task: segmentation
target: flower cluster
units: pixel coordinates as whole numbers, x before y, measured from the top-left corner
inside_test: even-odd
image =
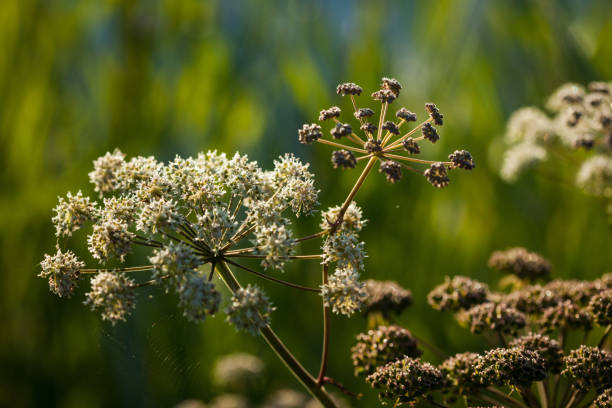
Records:
[[[609,211],[612,217],[612,84],[592,81],[587,87],[572,83],[564,84],[551,95],[547,103],[547,108],[553,117],[534,107],[521,108],[510,117],[507,126],[505,137],[508,148],[505,153],[501,171],[501,177],[508,181],[514,181],[528,168],[549,160],[550,153],[554,153],[554,157],[566,157],[565,153],[560,155],[558,150],[565,150],[571,155],[572,151],[578,149],[588,151],[587,158],[583,160],[575,178],[575,184],[589,194],[604,198],[610,202]]]
[[[401,128],[417,122],[417,115],[402,106],[395,112],[395,120],[388,120],[387,115],[391,105],[399,96],[403,86],[395,79],[382,77],[380,89],[371,94],[371,98],[381,103],[377,121],[375,109],[358,106],[357,99],[364,90],[354,83],[344,83],[337,86],[337,93],[342,96],[349,97],[353,108],[354,124],[341,121],[342,110],[337,106],[333,106],[320,112],[318,119],[321,123],[332,122],[329,138],[325,138],[323,128],[318,123],[305,124],[298,131],[299,141],[304,144],[321,143],[340,148],[332,153],[331,160],[334,168],[351,169],[356,167],[359,161],[368,159],[367,172],[377,163],[379,172],[384,175],[387,181],[394,183],[400,180],[405,170],[422,174],[434,187],[443,188],[449,184],[449,171],[453,169],[473,169],[475,165],[471,154],[465,150],[458,150],[450,154],[447,161],[430,161],[412,157],[421,153],[420,141],[435,143],[441,138],[435,126],[443,126],[444,116],[434,103],[425,103],[427,119],[406,131]],[[407,164],[430,165],[425,171],[418,170]]]
[[[385,316],[389,316],[391,313],[400,314],[408,307],[412,304],[412,295],[410,291],[402,287],[395,282],[389,281],[381,281],[370,279],[365,281],[365,289],[367,293],[367,297],[363,312],[366,314],[381,313]]]
[[[242,352],[238,352],[220,357],[215,363],[213,373],[215,383],[223,387],[231,390],[240,391],[251,390],[257,385],[261,383],[261,379],[264,369],[264,365],[262,360],[254,355]]]
[[[489,267],[511,273],[524,280],[522,285],[512,287],[510,292],[492,292],[487,285],[462,276],[447,277],[444,283],[433,289],[428,296],[429,303],[436,310],[454,313],[455,318],[476,334],[494,334],[488,338],[498,340],[498,346],[479,352],[467,351],[448,357],[436,367],[420,359],[420,351],[407,340],[404,355],[399,357],[398,334],[408,330],[395,326],[383,326],[358,335],[356,344],[352,350],[356,374],[369,374],[367,380],[373,387],[382,389],[380,398],[399,404],[425,400],[436,406],[449,406],[462,398],[468,406],[474,406],[482,400],[504,406],[516,406],[541,407],[541,401],[546,400],[551,404],[556,398],[558,405],[547,406],[606,406],[610,399],[609,390],[612,386],[612,355],[603,348],[611,331],[612,289],[611,273],[593,281],[553,280],[543,284],[529,283],[535,279],[545,281],[549,275],[552,265],[541,256],[519,247],[508,251],[494,252],[489,262]],[[597,337],[597,346],[582,345],[572,349],[566,338],[576,331],[586,339],[588,333]],[[413,342],[440,356],[446,353],[419,339]],[[516,390],[521,401],[503,391],[508,387]],[[418,354],[409,354],[416,349]]]

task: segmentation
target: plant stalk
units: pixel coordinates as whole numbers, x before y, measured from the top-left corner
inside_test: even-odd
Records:
[[[286,366],[310,393],[316,399],[326,408],[338,408],[327,392],[301,364],[278,337],[268,324],[259,330],[262,336]],[[232,293],[236,293],[241,287],[234,275],[225,262],[222,261],[217,264],[217,270],[226,285]]]

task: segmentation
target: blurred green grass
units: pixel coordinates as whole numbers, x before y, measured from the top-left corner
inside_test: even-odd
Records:
[[[135,1],[6,0],[0,3],[0,267],[0,405],[19,407],[171,406],[186,397],[209,400],[219,391],[211,384],[210,369],[216,355],[240,349],[260,354],[267,362],[269,379],[262,395],[279,387],[299,387],[260,339],[237,333],[218,316],[196,327],[177,313],[175,298],[152,291],[139,297],[139,306],[129,322],[112,328],[80,304],[86,284],[71,300],[60,300],[50,294],[44,281],[36,276],[43,253],[52,251],[55,243],[50,218],[57,196],[80,188],[91,194],[87,176],[92,160],[117,146],[129,155],[155,155],[162,160],[210,149],[246,152],[268,168],[277,155],[290,151],[311,162],[325,207],[342,200],[358,173],[334,171],[329,163],[330,150],[322,146],[301,146],[295,132],[302,123],[313,121],[321,108],[344,103],[334,92],[337,82],[353,81],[373,91],[382,75],[396,77],[405,86],[398,103],[421,114],[423,102],[435,101],[446,116],[439,144],[427,147],[427,156],[442,158],[456,148],[470,149],[478,165],[472,173],[453,173],[450,187],[438,192],[418,176],[407,174],[399,184],[390,185],[374,173],[357,197],[370,221],[363,234],[369,255],[365,278],[392,279],[413,290],[416,305],[400,318],[408,328],[448,350],[482,349],[483,343],[425,305],[425,294],[447,275],[462,274],[489,281],[497,279],[485,267],[490,251],[519,244],[550,257],[560,277],[593,278],[610,269],[612,236],[601,203],[577,193],[573,188],[528,175],[515,185],[504,184],[496,174],[501,156],[495,144],[510,113],[522,105],[541,105],[546,96],[563,81],[612,80],[612,3],[606,0],[464,1],[407,2],[397,1],[284,2],[167,0]],[[279,308],[272,323],[310,369],[318,368],[321,327],[318,298],[264,285]],[[348,350],[366,322],[358,318],[333,320],[330,374],[365,395],[357,406],[375,406],[376,396],[361,379],[353,379]],[[285,275],[315,285],[319,276],[317,267],[297,264]],[[314,232],[317,218],[299,224],[303,233]],[[131,257],[134,263],[145,256],[141,253]]]

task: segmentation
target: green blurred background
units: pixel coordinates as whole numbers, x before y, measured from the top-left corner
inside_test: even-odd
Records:
[[[528,175],[514,185],[504,184],[497,175],[501,151],[499,141],[508,115],[522,105],[541,105],[548,94],[564,81],[612,80],[612,4],[609,0],[539,1],[287,1],[105,0],[2,0],[0,10],[0,405],[15,407],[51,406],[70,407],[146,406],[169,407],[188,397],[207,401],[220,392],[211,382],[210,367],[217,356],[241,349],[256,353],[267,362],[267,379],[261,394],[283,387],[300,387],[259,338],[237,333],[223,322],[222,313],[198,326],[184,320],[176,309],[176,298],[153,291],[141,294],[136,311],[128,322],[112,327],[82,305],[85,283],[70,300],[60,300],[49,292],[45,281],[35,276],[44,253],[54,251],[55,240],[50,219],[57,197],[69,190],[93,193],[86,177],[94,159],[117,146],[128,155],[154,155],[164,160],[209,149],[240,150],[269,168],[277,155],[291,151],[312,163],[324,207],[340,202],[359,173],[332,170],[326,145],[300,146],[296,131],[302,123],[313,121],[321,108],[344,103],[334,92],[337,82],[357,81],[370,94],[383,76],[395,77],[405,86],[398,103],[423,115],[423,102],[434,101],[446,116],[440,142],[425,149],[429,158],[442,158],[456,148],[470,149],[478,165],[472,173],[454,172],[450,187],[439,191],[412,173],[393,186],[374,173],[357,197],[371,221],[363,234],[369,253],[364,278],[393,279],[413,290],[416,304],[400,318],[413,332],[450,351],[482,350],[482,340],[457,327],[450,316],[437,314],[426,305],[425,294],[447,275],[462,274],[491,282],[497,279],[485,266],[490,251],[519,244],[542,253],[554,263],[556,277],[595,278],[611,265],[612,238],[602,203],[584,196],[571,187]],[[313,372],[319,365],[321,326],[318,297],[262,283],[278,307],[272,325]],[[376,396],[361,379],[353,379],[349,348],[366,321],[359,317],[333,320],[329,374],[365,396],[356,406],[376,406]],[[315,264],[290,267],[285,276],[315,286],[320,274]],[[316,231],[317,217],[299,223],[303,235]],[[136,265],[146,254],[137,252],[128,260]],[[74,242],[77,253],[85,254],[85,244]]]

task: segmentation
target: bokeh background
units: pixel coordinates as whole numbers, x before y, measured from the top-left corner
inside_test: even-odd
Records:
[[[425,294],[447,275],[463,274],[490,282],[498,280],[485,266],[490,251],[519,244],[540,252],[552,260],[556,277],[595,278],[610,269],[612,236],[602,203],[583,195],[570,186],[530,174],[511,186],[499,180],[500,139],[508,115],[522,105],[542,105],[546,96],[564,81],[612,80],[612,1],[602,0],[477,1],[333,1],[61,0],[2,0],[0,10],[0,405],[15,407],[53,406],[64,407],[169,407],[188,397],[208,401],[220,392],[211,381],[211,365],[217,356],[239,350],[254,352],[265,360],[268,374],[256,399],[280,387],[300,387],[260,339],[239,333],[224,323],[222,314],[199,325],[185,321],[176,308],[176,298],[153,291],[143,293],[129,322],[112,327],[82,305],[86,284],[68,301],[50,295],[46,282],[36,277],[43,254],[54,250],[55,240],[50,219],[58,195],[79,189],[92,194],[87,175],[93,159],[116,147],[131,155],[154,155],[164,160],[209,149],[245,152],[268,168],[277,155],[291,151],[312,164],[324,207],[341,201],[359,173],[332,170],[326,145],[305,146],[298,144],[296,128],[315,119],[320,109],[343,102],[335,93],[335,84],[349,80],[361,84],[369,95],[383,75],[395,77],[405,86],[398,103],[423,115],[423,102],[434,101],[446,116],[440,142],[426,148],[425,156],[443,158],[456,148],[470,149],[478,165],[472,173],[456,172],[448,189],[437,190],[413,173],[394,186],[374,173],[357,197],[370,221],[363,234],[369,254],[364,278],[393,279],[414,291],[415,305],[399,319],[414,332],[448,351],[482,350],[482,341],[427,307]],[[321,325],[318,297],[262,283],[278,307],[272,325],[313,372],[319,365]],[[357,317],[333,320],[330,374],[365,397],[354,406],[377,406],[375,393],[352,375],[349,347],[366,322]],[[320,270],[313,264],[290,267],[285,276],[315,286]],[[317,217],[299,222],[302,234],[316,231]],[[128,261],[135,264],[144,260],[145,253],[135,253]],[[73,242],[78,252],[85,255],[85,244]]]

